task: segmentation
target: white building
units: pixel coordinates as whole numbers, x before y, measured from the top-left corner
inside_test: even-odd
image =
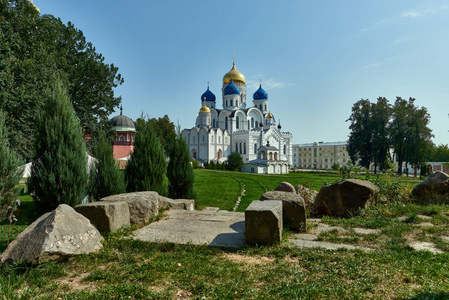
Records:
[[[224,75],[222,90],[222,109],[217,108],[215,96],[208,87],[201,97],[202,104],[194,128],[182,130],[182,135],[188,144],[191,157],[201,162],[215,161],[222,162],[226,161],[229,154],[236,151],[242,156],[245,166],[241,169],[246,172],[265,173],[287,173],[292,161],[292,134],[288,132],[281,132],[281,124],[276,125],[275,117],[268,109],[268,93],[260,86],[258,90],[254,92],[252,104],[247,103],[247,92],[245,76],[237,70],[234,63],[232,69]],[[271,147],[272,156],[261,150],[261,146]]]
[[[297,144],[293,145],[293,168],[318,169],[331,169],[334,164],[336,164],[340,167],[347,165],[350,159],[347,149],[347,142],[313,142],[315,143]]]

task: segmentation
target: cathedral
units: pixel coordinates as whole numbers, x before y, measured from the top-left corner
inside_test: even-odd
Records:
[[[275,174],[286,174],[292,163],[292,134],[288,132],[281,132],[281,124],[276,124],[276,119],[269,109],[268,94],[261,86],[253,94],[252,106],[247,101],[247,90],[245,76],[237,70],[234,61],[232,69],[224,75],[222,90],[222,108],[217,108],[216,97],[208,87],[201,97],[201,106],[194,128],[182,130],[182,135],[188,145],[191,157],[202,163],[211,161],[222,162],[227,161],[227,156],[233,152],[237,152],[242,156],[244,165],[241,170],[245,172]]]

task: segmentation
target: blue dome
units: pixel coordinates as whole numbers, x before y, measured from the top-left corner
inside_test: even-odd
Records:
[[[203,102],[205,97],[206,102],[207,101],[211,101],[215,102],[216,100],[216,96],[210,91],[209,86],[206,91],[207,92],[204,92],[201,96],[201,102]]]
[[[268,100],[268,94],[260,85],[259,89],[253,94],[253,100]]]
[[[234,83],[232,79],[231,81],[224,89],[224,94],[227,95],[238,95],[240,94],[240,90]]]

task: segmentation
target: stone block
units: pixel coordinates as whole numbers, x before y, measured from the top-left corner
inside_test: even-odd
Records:
[[[245,242],[250,245],[261,244],[273,244],[281,241],[282,235],[282,201],[262,201],[254,200],[245,211]]]
[[[161,196],[159,196],[159,202],[160,208],[164,208],[166,209],[170,208],[180,210],[194,211],[195,209],[195,200],[191,199],[173,199]]]
[[[142,225],[146,224],[150,219],[158,214],[160,206],[159,203],[159,196],[157,192],[151,191],[145,191],[143,192],[137,192],[112,195],[101,199],[101,201],[108,202],[125,202],[129,205],[130,222],[131,224]]]
[[[128,206],[127,202],[110,202],[101,201],[79,205],[75,207],[76,211],[86,217],[99,231],[104,232],[113,232],[126,225],[130,225],[130,215]]]
[[[282,182],[273,190],[275,191],[288,192],[292,193],[296,193],[296,191],[293,185],[287,182]]]

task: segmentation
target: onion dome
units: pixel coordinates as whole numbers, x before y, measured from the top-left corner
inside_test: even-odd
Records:
[[[40,13],[40,9],[33,3],[33,0],[31,0],[30,3],[33,8],[39,13]]]
[[[246,82],[245,76],[236,69],[235,64],[234,62],[232,68],[229,72],[224,75],[223,80],[223,85],[230,83],[232,81],[236,82],[237,83],[245,84]]]
[[[281,125],[279,123],[277,127],[280,131],[281,129]]]
[[[259,89],[253,94],[253,100],[268,100],[268,94],[260,85]]]
[[[122,114],[122,107],[119,109],[121,110],[120,115],[114,117],[110,120],[110,124],[115,131],[136,131],[136,128],[134,123],[131,118],[128,117]]]
[[[240,94],[240,90],[239,89],[234,83],[232,79],[231,79],[230,83],[224,88],[224,91],[223,91],[225,95],[238,95]]]
[[[207,89],[201,96],[201,102],[203,102],[205,98],[206,101],[210,101],[215,102],[216,100],[216,96],[210,91],[209,87],[209,85]]]
[[[208,107],[205,105],[203,105],[200,110],[200,113],[205,113],[203,112],[210,113],[210,111],[209,107]]]
[[[267,118],[273,118],[273,114],[272,116],[271,112],[269,112],[266,117]]]

